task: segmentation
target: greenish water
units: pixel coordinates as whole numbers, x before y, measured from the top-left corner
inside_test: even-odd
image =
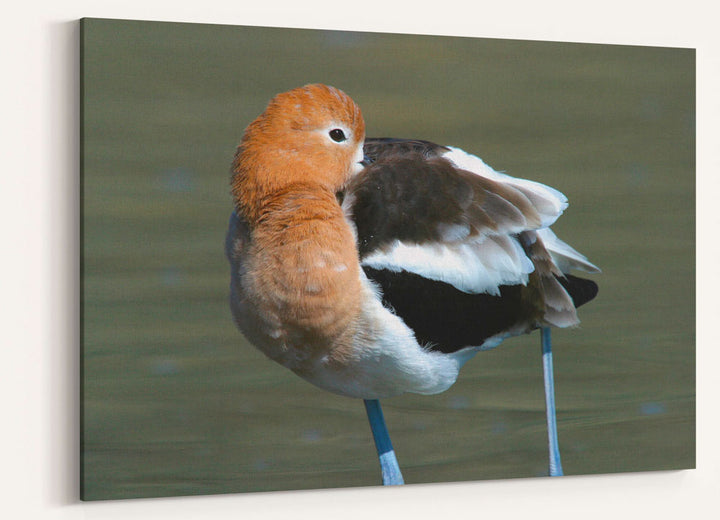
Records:
[[[581,310],[582,327],[554,332],[556,388],[563,467],[568,475],[695,467],[695,272],[694,51],[673,49],[90,20],[83,29],[83,91],[82,484],[84,499],[99,499],[377,485],[379,470],[362,402],[324,393],[262,356],[235,330],[227,304],[229,269],[223,254],[224,231],[232,204],[228,191],[229,165],[244,128],[276,93],[310,82],[326,82],[347,91],[362,107],[370,135],[426,138],[478,154],[496,169],[549,184],[568,194],[572,205],[553,229],[602,268],[599,297]],[[467,363],[455,387],[437,396],[405,396],[384,401],[385,415],[407,483],[541,476],[548,473],[539,334],[512,339]]]

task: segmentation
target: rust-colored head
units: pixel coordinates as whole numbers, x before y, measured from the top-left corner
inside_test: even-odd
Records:
[[[314,83],[278,95],[272,99],[264,112],[248,126],[236,154],[233,166],[232,190],[237,208],[252,221],[269,198],[278,193],[290,191],[293,185],[314,185],[324,190],[335,192],[341,189],[353,175],[361,170],[362,148],[365,136],[365,125],[360,109],[345,93],[333,87]]]

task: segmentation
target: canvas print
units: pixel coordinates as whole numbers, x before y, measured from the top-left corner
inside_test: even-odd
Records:
[[[92,500],[484,480],[692,468],[695,464],[695,199],[695,52],[687,49],[93,19],[81,20],[81,331],[81,499]]]

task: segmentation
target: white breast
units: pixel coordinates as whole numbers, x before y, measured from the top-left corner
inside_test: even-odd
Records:
[[[433,394],[445,391],[456,382],[460,368],[480,349],[469,347],[451,354],[446,354],[429,350],[418,344],[412,331],[399,318],[383,307],[376,290],[363,274],[362,312],[352,354],[340,366],[336,361],[330,362],[327,357],[319,360],[312,375],[305,377],[314,384],[327,390],[347,396],[368,399],[386,398],[408,392],[423,394]]]

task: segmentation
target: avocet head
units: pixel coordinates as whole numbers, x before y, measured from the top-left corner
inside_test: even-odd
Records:
[[[295,183],[315,183],[334,191],[340,190],[354,174],[361,170],[363,155],[362,148],[365,137],[365,125],[360,109],[350,97],[337,88],[320,84],[312,84],[279,94],[271,100],[264,112],[248,126],[236,156],[234,168],[236,178],[233,183],[249,183],[253,186],[262,186],[264,190],[278,190]]]

